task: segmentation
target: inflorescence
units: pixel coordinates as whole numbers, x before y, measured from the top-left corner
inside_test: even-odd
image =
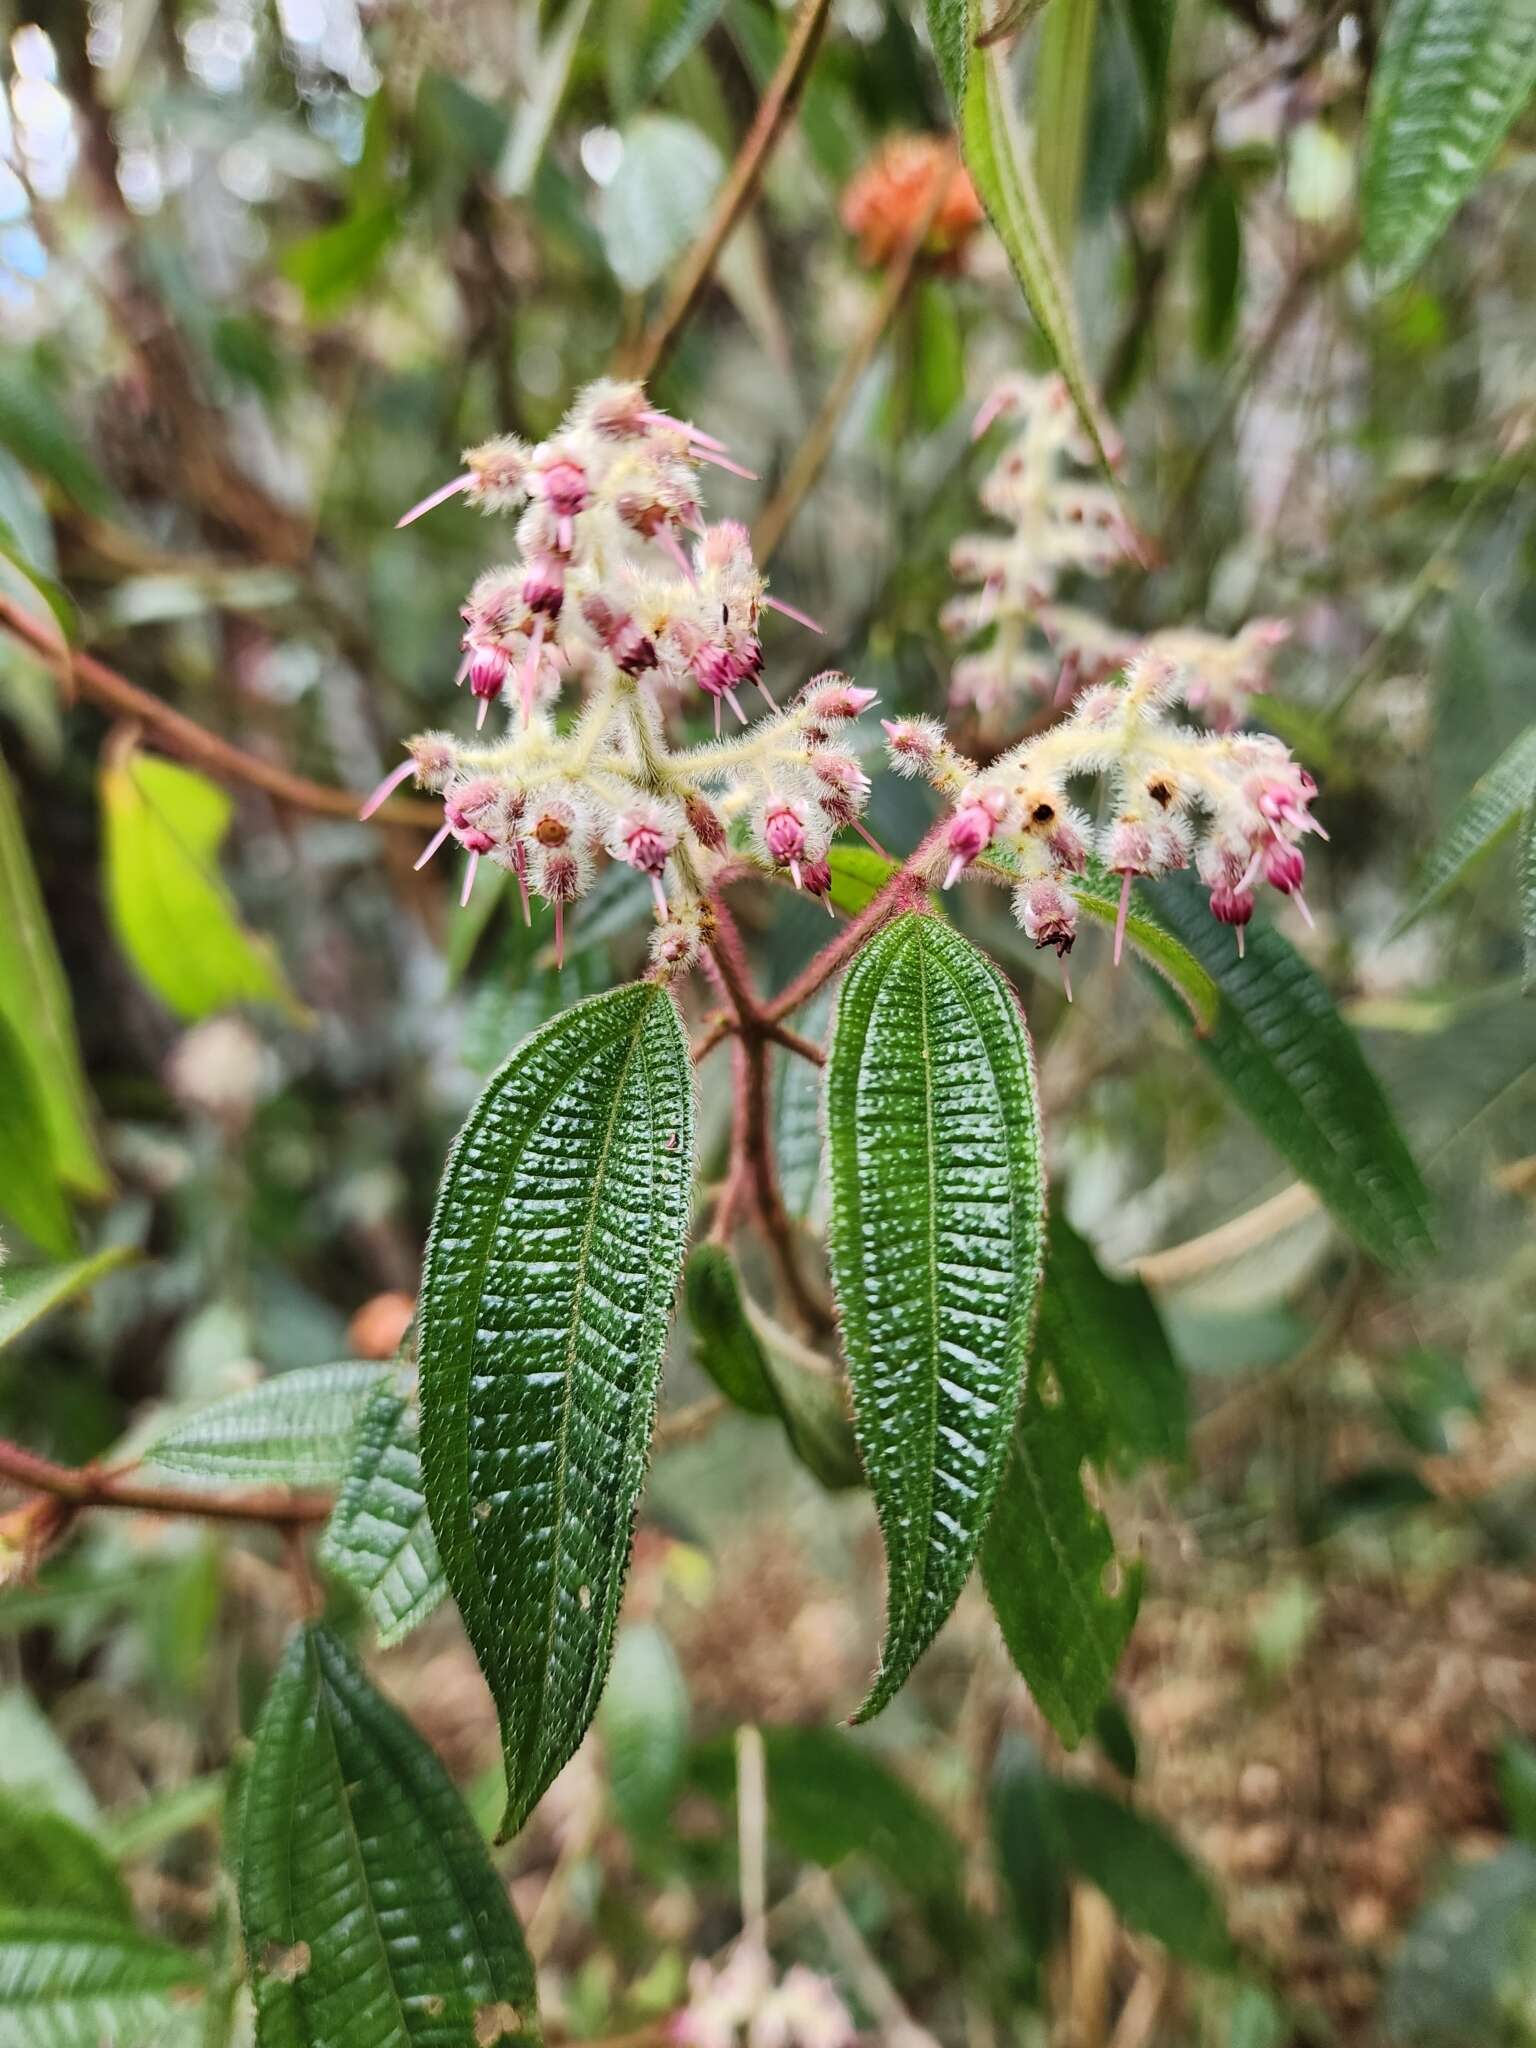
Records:
[[[485,742],[429,731],[367,800],[366,817],[408,776],[443,798],[444,819],[418,866],[451,837],[467,854],[465,902],[482,856],[514,874],[527,918],[530,891],[553,904],[558,959],[565,908],[589,889],[601,854],[647,878],[655,905],[654,964],[668,974],[690,965],[709,936],[708,887],[725,862],[751,858],[822,900],[830,897],[829,848],[838,829],[859,824],[871,790],[849,730],[875,694],[831,670],[812,677],[789,703],[776,707],[764,681],[759,626],[764,605],[818,628],[767,591],[743,526],[703,520],[699,469],[710,462],[743,475],[715,439],[651,407],[640,384],[605,381],[587,387],[553,437],[531,448],[507,436],[467,452],[465,472],[406,513],[400,525],[459,493],[487,512],[517,513],[518,561],[480,577],[464,607],[460,678],[478,701],[477,733],[498,701],[509,714],[504,736]],[[1060,380],[1007,379],[981,417],[1019,414],[1022,430],[985,489],[988,508],[1014,521],[1013,535],[961,542],[956,567],[982,582],[981,596],[961,599],[967,631],[995,623],[993,647],[956,668],[956,697],[992,712],[1030,695],[1074,700],[1061,720],[978,767],[927,717],[883,722],[894,770],[924,777],[953,809],[924,845],[925,878],[945,889],[969,872],[1013,886],[1015,916],[1036,945],[1069,954],[1078,928],[1076,885],[1097,862],[1122,878],[1114,953],[1119,961],[1132,881],[1192,866],[1209,889],[1212,913],[1242,936],[1261,879],[1299,905],[1315,784],[1276,737],[1233,729],[1283,627],[1259,620],[1231,641],[1183,631],[1120,644],[1101,623],[1050,602],[1066,569],[1101,573],[1135,545],[1111,492],[1059,475],[1076,433]],[[714,742],[674,747],[668,717],[696,689],[714,706]],[[1070,646],[1059,679],[1019,639],[1026,619]],[[1085,777],[1105,780],[1109,807],[1098,826],[1070,799],[1069,784]],[[567,681],[582,689],[581,707],[559,724],[556,709]],[[769,710],[749,723],[742,693],[759,691]],[[1179,723],[1177,705],[1200,709],[1213,730]],[[720,738],[722,703],[742,729]]]

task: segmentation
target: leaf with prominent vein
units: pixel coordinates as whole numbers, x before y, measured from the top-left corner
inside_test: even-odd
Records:
[[[1536,10],[1529,0],[1393,0],[1373,72],[1367,112],[1362,194],[1365,252],[1382,288],[1400,283],[1416,269],[1487,168],[1502,139],[1536,87]]]
[[[1323,982],[1273,926],[1256,920],[1246,931],[1246,957],[1238,958],[1230,930],[1211,917],[1205,891],[1189,877],[1170,876],[1158,885],[1157,914],[1211,974],[1221,990],[1222,1004],[1215,1028],[1195,1044],[1241,1108],[1298,1175],[1312,1186],[1346,1232],[1385,1265],[1402,1268],[1431,1249],[1430,1198],[1382,1090]],[[1163,990],[1170,1009],[1182,1017],[1182,1008]]]
[[[372,1363],[343,1363],[293,1369],[223,1398],[191,1414],[155,1442],[145,1456],[168,1469],[239,1484],[266,1481],[301,1487],[321,1487],[338,1483],[347,1470],[353,1434],[365,1406],[390,1368]]]
[[[377,1387],[364,1410],[355,1435],[350,1466],[319,1551],[320,1562],[364,1594],[383,1648],[399,1643],[434,1610],[448,1590],[423,1492],[419,1451],[419,1417],[412,1397],[392,1382]]]
[[[645,982],[588,998],[528,1037],[488,1085],[461,1132],[446,1167],[426,1256],[418,1324],[423,1484],[446,1575],[500,1712],[508,1788],[507,1832],[516,1828],[578,1744],[593,1715],[608,1666],[655,1410],[661,1358],[683,1259],[692,1161],[691,1071],[681,1021],[668,993]]]
[[[1220,1008],[1220,993],[1214,978],[1188,948],[1163,928],[1149,912],[1139,892],[1133,889],[1130,909],[1125,922],[1125,943],[1182,1001],[1197,1032],[1204,1033],[1214,1025]],[[1110,876],[1095,859],[1086,873],[1073,879],[1072,892],[1080,910],[1097,923],[1112,928],[1117,915],[1121,883],[1119,876]]]
[[[825,1085],[833,1202],[829,1251],[854,1399],[856,1435],[879,1513],[888,1566],[888,1615],[880,1672],[857,1718],[873,1715],[892,1698],[952,1607],[975,1556],[1002,1471],[1022,1384],[1044,1247],[1044,1187],[1030,1048],[1018,1001],[997,969],[960,934],[927,913],[912,912],[880,931],[854,960],[843,982]]]
[[[1514,830],[1522,814],[1536,801],[1536,726],[1528,727],[1473,786],[1454,811],[1445,831],[1424,862],[1418,876],[1418,894],[1413,904],[1396,922],[1394,937],[1446,897],[1508,833]]]
[[[465,2048],[469,2042],[529,2043],[538,2040],[533,1971],[504,1887],[490,1863],[473,1821],[440,1763],[404,1718],[382,1698],[336,1636],[316,1626],[295,1634],[263,1707],[242,1800],[240,1856],[241,1911],[264,2048]]]
[[[114,1919],[68,1911],[0,1909],[0,2048],[148,2048],[185,2048],[195,2036],[195,2019],[176,2002],[198,1985],[202,1973],[198,1960],[180,1949],[148,1938]]]
[[[91,1834],[68,1817],[7,1792],[0,1792],[0,1909],[46,1908],[86,1915],[105,1921],[132,1922],[127,1889],[113,1861]]]
[[[64,1304],[89,1291],[101,1278],[136,1256],[129,1246],[111,1246],[79,1260],[63,1264],[26,1268],[18,1267],[0,1271],[0,1349],[12,1342]]]

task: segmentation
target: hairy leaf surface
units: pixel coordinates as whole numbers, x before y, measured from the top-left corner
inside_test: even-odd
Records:
[[[363,1593],[383,1648],[399,1643],[431,1614],[448,1590],[423,1491],[419,1450],[419,1418],[413,1398],[391,1381],[375,1388],[356,1428],[350,1464],[320,1549],[320,1561]]]
[[[442,1183],[425,1264],[418,1325],[422,1463],[426,1498],[450,1586],[499,1707],[508,1785],[507,1830],[516,1828],[582,1738],[606,1676],[654,1415],[661,1357],[683,1257],[692,1159],[691,1073],[680,1018],[666,991],[644,982],[587,999],[527,1038],[487,1087],[458,1137]]]
[[[843,983],[825,1085],[833,1202],[829,1252],[854,1398],[856,1435],[879,1513],[888,1565],[888,1615],[880,1672],[860,1714],[864,1719],[889,1701],[950,1611],[974,1559],[1001,1474],[1021,1389],[1044,1247],[1044,1187],[1030,1048],[1018,1002],[997,969],[953,928],[915,911],[881,930],[855,959]]]
[[[1474,785],[1453,812],[1445,831],[1420,868],[1416,900],[1399,920],[1395,930],[1402,931],[1447,896],[1517,823],[1527,808],[1536,805],[1536,726],[1528,727]]]
[[[531,2042],[537,2039],[533,1969],[506,1894],[464,1804],[438,1761],[405,1719],[380,1696],[336,1636],[312,1626],[294,1636],[263,1707],[243,1798],[240,1879],[242,1916],[263,2048],[462,2048],[471,2040]]]
[[[1393,0],[1373,72],[1368,106],[1362,195],[1366,254],[1382,286],[1399,283],[1417,267],[1486,170],[1502,138],[1536,87],[1536,11],[1527,0]]]
[[[194,2038],[195,2020],[175,1998],[197,1986],[201,1973],[197,1959],[165,1943],[152,1940],[117,1920],[77,1911],[0,1909],[0,2048],[129,2048],[155,2043],[157,2048],[182,2048]]]
[[[370,1363],[340,1363],[283,1372],[197,1410],[158,1439],[147,1454],[155,1463],[176,1471],[240,1483],[271,1481],[289,1485],[321,1487],[339,1482],[347,1470],[353,1434],[364,1408],[390,1368]]]
[[[1249,1118],[1302,1178],[1312,1185],[1344,1230],[1385,1265],[1403,1267],[1430,1249],[1430,1199],[1382,1090],[1321,979],[1272,925],[1255,921],[1246,932],[1246,958],[1237,957],[1230,931],[1210,916],[1204,891],[1188,877],[1170,876],[1159,885],[1158,914],[1206,967],[1222,991],[1222,1007],[1214,1029],[1195,1043]]]

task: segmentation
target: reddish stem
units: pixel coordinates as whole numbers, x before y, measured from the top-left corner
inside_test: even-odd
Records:
[[[318,1523],[331,1512],[330,1496],[298,1493],[272,1487],[242,1492],[221,1493],[136,1481],[131,1470],[88,1465],[80,1467],[64,1466],[0,1438],[0,1478],[61,1499],[79,1508],[102,1507],[221,1520],[254,1521],[289,1527]]]

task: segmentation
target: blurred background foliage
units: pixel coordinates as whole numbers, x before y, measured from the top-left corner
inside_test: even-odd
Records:
[[[1420,269],[1383,291],[1361,260],[1360,138],[1386,10],[1375,0],[1053,0],[1010,72],[1148,554],[1100,602],[1126,630],[1277,615],[1296,625],[1260,713],[1318,776],[1330,841],[1308,879],[1317,930],[1290,929],[1361,1034],[1438,1201],[1436,1257],[1407,1279],[1365,1263],[1233,1110],[1149,989],[1085,941],[1071,1011],[1000,908],[967,899],[955,911],[1019,979],[1040,1050],[1056,1202],[1113,1268],[1140,1264],[1193,1388],[1188,1449],[1169,1464],[1102,1477],[1122,1553],[1145,1557],[1143,1607],[1113,1705],[1068,1765],[971,1598],[897,1706],[857,1739],[832,1727],[858,1693],[879,1623],[878,1557],[867,1500],[743,1415],[665,1448],[652,1476],[620,1659],[598,1730],[502,1865],[531,1934],[551,2033],[585,2039],[651,2028],[735,1927],[734,1729],[766,1725],[769,1846],[781,1952],[829,1973],[873,2037],[1278,2048],[1283,2041],[1525,2042],[1536,2039],[1536,1599],[1530,1575],[1536,1488],[1536,1053],[1512,846],[1494,848],[1411,930],[1393,931],[1456,804],[1530,723],[1536,703],[1532,147],[1528,116]],[[14,1272],[0,1315],[0,1432],[72,1465],[119,1452],[188,1406],[295,1367],[390,1354],[405,1322],[442,1156],[481,1076],[554,1007],[636,970],[644,915],[617,884],[583,906],[562,978],[486,879],[462,914],[412,834],[287,802],[167,737],[120,689],[59,687],[56,633],[269,769],[361,793],[412,729],[453,719],[458,605],[496,539],[460,506],[396,533],[396,517],[488,433],[548,431],[579,386],[637,348],[713,204],[794,26],[763,0],[43,0],[7,11],[0,161],[0,1199]],[[889,280],[893,253],[843,224],[848,185],[894,137],[945,131],[950,118],[919,10],[835,0],[800,103],[652,395],[725,438],[762,481],[711,476],[711,515],[782,515],[774,584],[827,626],[816,650],[781,620],[767,638],[776,695],[828,663],[879,689],[885,715],[943,708],[948,546],[976,517],[971,417],[1000,372],[1047,361],[1000,246],[981,228]],[[140,1912],[185,1940],[217,1932],[217,1773],[249,1724],[290,1608],[275,1546],[261,1536],[102,1515],[72,1536],[8,1523],[14,1583],[1,1600],[0,1796],[54,1808],[124,1861]],[[495,1723],[456,1623],[440,1613],[380,1673],[494,1826]],[[741,905],[771,982],[810,953],[823,912],[766,888]],[[818,1204],[814,1115],[785,1072],[778,1129],[798,1214]],[[915,844],[925,800],[885,777],[869,819],[893,850]],[[667,1381],[678,1412],[705,1391],[683,1325]],[[722,1156],[721,1063],[703,1072],[702,1150]],[[83,1258],[46,1322],[33,1267]],[[826,441],[820,477],[783,495],[808,436]]]

